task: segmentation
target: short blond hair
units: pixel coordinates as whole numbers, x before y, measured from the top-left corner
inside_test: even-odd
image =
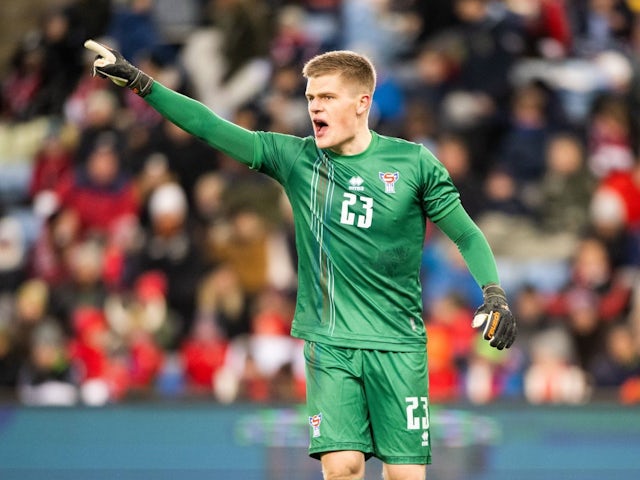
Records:
[[[376,84],[376,71],[374,65],[366,56],[347,50],[337,50],[320,54],[310,59],[303,67],[302,73],[305,78],[310,78],[330,74],[338,74],[348,81],[360,86],[368,93],[373,94]]]

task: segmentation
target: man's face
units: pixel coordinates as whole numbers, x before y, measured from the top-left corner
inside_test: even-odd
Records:
[[[308,78],[306,92],[306,96],[308,103],[308,110],[313,128],[317,146],[323,149],[330,149],[338,153],[346,153],[349,146],[362,126],[362,116],[366,114],[368,103],[368,96],[359,91],[357,87],[346,82],[337,74],[328,74],[320,76]]]
[[[89,157],[87,167],[89,175],[92,181],[99,185],[108,185],[115,180],[118,175],[119,165],[119,161],[118,154],[111,147],[98,147]]]

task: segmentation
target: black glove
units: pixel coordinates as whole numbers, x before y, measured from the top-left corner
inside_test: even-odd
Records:
[[[472,325],[475,329],[484,326],[483,335],[484,339],[489,341],[491,346],[501,350],[505,348],[509,348],[513,343],[517,334],[517,328],[515,319],[509,308],[504,290],[499,285],[491,284],[483,287],[483,304],[475,311]]]
[[[127,86],[135,93],[142,97],[146,96],[151,90],[153,83],[153,78],[143,72],[131,64],[118,52],[92,40],[87,40],[83,45],[88,49],[94,51],[98,55],[94,61],[93,68],[93,76],[97,75],[103,78],[108,78],[114,83],[119,86]]]

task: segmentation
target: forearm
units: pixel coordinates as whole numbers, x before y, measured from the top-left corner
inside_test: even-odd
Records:
[[[164,117],[184,130],[201,139],[208,144],[243,163],[251,166],[254,159],[254,133],[230,122],[217,115],[202,103],[178,93],[157,82],[154,82],[151,92],[143,98]]]
[[[460,205],[436,223],[439,229],[444,233],[456,244],[464,259],[470,272],[480,287],[490,284],[499,284],[499,278],[495,259],[486,238],[461,205]]]

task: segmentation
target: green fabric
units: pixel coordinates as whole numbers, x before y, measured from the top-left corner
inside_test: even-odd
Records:
[[[439,229],[445,233],[457,246],[466,262],[470,272],[478,284],[483,287],[489,284],[499,284],[498,272],[494,257],[485,236],[469,216],[462,206],[459,205],[445,216],[435,222]]]
[[[163,116],[184,130],[199,138],[211,146],[223,152],[244,164],[251,166],[254,158],[254,143],[255,133],[234,124],[220,117],[200,102],[180,94],[164,86],[158,82],[154,82],[151,92],[144,99]]]
[[[422,145],[373,133],[369,148],[357,155],[345,156],[318,149],[313,136],[303,138],[271,132],[252,132],[226,121],[198,102],[170,90],[156,82],[145,100],[164,116],[185,130],[241,162],[272,177],[283,186],[293,210],[299,263],[297,304],[291,334],[302,339],[343,347],[410,352],[424,351],[426,339],[422,311],[422,293],[420,278],[423,246],[427,219],[434,221],[458,246],[469,264],[469,268],[480,285],[497,282],[495,262],[484,237],[460,205],[459,195],[443,165]]]
[[[306,341],[304,349],[307,385],[307,410],[309,418],[310,443],[309,450],[310,455],[317,458],[324,452],[340,450],[355,450],[363,452],[367,458],[373,454],[384,462],[391,464],[431,464],[431,446],[428,395],[428,375],[426,350],[414,352],[394,352],[338,347]]]

